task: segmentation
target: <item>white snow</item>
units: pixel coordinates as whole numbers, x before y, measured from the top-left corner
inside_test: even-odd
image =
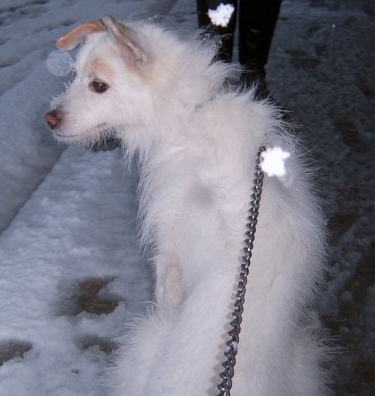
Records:
[[[261,167],[263,171],[267,173],[269,177],[276,176],[281,177],[286,175],[286,168],[285,161],[289,158],[291,154],[287,151],[283,151],[280,147],[271,147],[266,149],[262,154],[262,158]]]
[[[228,24],[230,20],[235,9],[233,5],[231,4],[226,4],[220,3],[216,9],[215,10],[209,9],[208,11],[208,15],[213,25],[224,27],[226,27]]]
[[[7,395],[6,389],[15,389],[15,395],[73,395],[80,394],[101,395],[104,390],[100,388],[98,378],[106,366],[106,355],[95,346],[85,347],[88,338],[96,339],[108,342],[119,335],[131,312],[140,312],[151,298],[152,277],[147,265],[139,256],[136,238],[136,177],[127,174],[120,151],[91,153],[73,147],[66,150],[43,182],[22,208],[0,239],[0,251],[2,274],[0,281],[0,299],[2,303],[0,314],[0,340],[31,343],[32,348],[22,359],[14,359],[4,364],[0,372],[0,395]],[[108,279],[109,283],[101,290],[114,301],[122,301],[110,315],[94,315],[77,309],[70,297],[77,292],[78,284],[91,279]],[[47,374],[50,381],[42,381]]]

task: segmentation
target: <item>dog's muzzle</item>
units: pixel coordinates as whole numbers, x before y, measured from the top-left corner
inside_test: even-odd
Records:
[[[44,117],[45,120],[51,129],[54,129],[61,125],[63,116],[63,113],[60,111],[56,109],[53,110],[45,114]]]

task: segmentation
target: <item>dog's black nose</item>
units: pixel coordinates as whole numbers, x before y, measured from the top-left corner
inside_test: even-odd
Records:
[[[62,121],[62,112],[56,109],[53,110],[45,114],[44,117],[45,120],[51,129],[54,129],[60,125]]]

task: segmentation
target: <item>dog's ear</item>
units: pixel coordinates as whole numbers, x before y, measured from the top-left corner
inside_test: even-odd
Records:
[[[100,20],[108,32],[114,37],[116,41],[120,44],[121,54],[127,63],[132,65],[143,64],[147,62],[148,58],[144,49],[139,42],[139,38],[137,33],[134,29],[119,22],[111,16],[107,15]]]
[[[86,36],[92,33],[96,32],[105,31],[106,29],[100,20],[96,21],[88,22],[77,27],[67,34],[62,37],[58,39],[56,44],[59,49],[64,50],[70,50],[74,48],[83,41]]]

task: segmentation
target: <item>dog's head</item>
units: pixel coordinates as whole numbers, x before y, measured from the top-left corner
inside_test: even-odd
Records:
[[[61,94],[52,101],[52,110],[44,115],[46,121],[58,139],[68,142],[80,142],[85,144],[97,140],[103,131],[111,129],[118,130],[130,125],[138,123],[142,119],[139,114],[142,109],[146,108],[151,96],[145,86],[146,70],[150,62],[150,55],[145,49],[145,44],[141,43],[140,36],[134,29],[121,23],[108,15],[99,20],[80,25],[57,41],[58,48],[64,50],[72,50],[84,41],[85,43],[79,50],[74,64],[75,78],[65,93]]]

